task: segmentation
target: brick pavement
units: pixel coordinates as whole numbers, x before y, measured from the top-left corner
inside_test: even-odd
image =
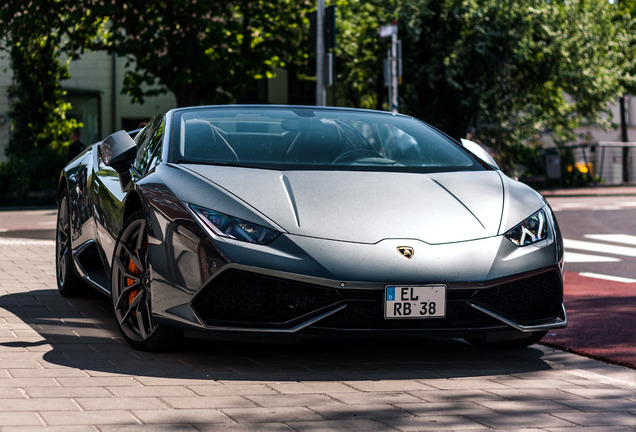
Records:
[[[54,272],[54,242],[45,240],[0,237],[0,432],[29,431],[289,431],[483,431],[636,431],[636,371],[606,364],[539,345],[515,352],[496,352],[475,348],[457,340],[415,341],[315,342],[289,346],[210,342],[195,342],[184,350],[152,355],[129,349],[116,330],[108,299],[100,296],[67,300],[57,294]]]

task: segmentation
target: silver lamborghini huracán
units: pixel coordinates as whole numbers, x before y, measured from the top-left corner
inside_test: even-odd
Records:
[[[141,350],[169,349],[183,336],[269,340],[293,340],[315,337],[393,334],[462,337],[472,343],[521,348],[539,340],[548,330],[567,326],[563,301],[563,246],[555,216],[540,194],[503,174],[489,154],[470,140],[459,143],[417,119],[397,114],[356,109],[248,105],[185,108],[157,116],[133,138],[122,130],[89,147],[65,167],[59,181],[56,261],[58,289],[63,296],[78,295],[89,286],[111,297],[118,328],[127,342]]]

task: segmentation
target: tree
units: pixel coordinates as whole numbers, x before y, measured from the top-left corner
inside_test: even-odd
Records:
[[[626,91],[632,95],[636,95],[636,0],[616,0],[618,12],[615,18],[614,26],[623,28],[626,34],[621,43],[621,47],[624,53],[623,57],[625,65],[625,70],[621,77]]]
[[[178,106],[197,105],[203,102],[226,102],[238,100],[254,83],[256,79],[272,77],[276,67],[284,67],[291,61],[306,57],[307,45],[301,43],[306,36],[307,22],[306,15],[313,2],[306,0],[237,0],[229,2],[224,0],[88,0],[80,4],[90,15],[108,19],[104,34],[86,45],[89,49],[103,49],[128,58],[133,68],[126,72],[124,92],[132,96],[133,101],[142,101],[145,96],[171,91],[175,94]]]
[[[422,15],[422,26],[418,39],[410,41],[404,52],[406,88],[403,92],[407,111],[430,122],[458,138],[468,133],[497,152],[505,166],[511,166],[523,140],[536,136],[550,134],[558,141],[572,139],[574,129],[583,121],[608,124],[602,115],[621,90],[624,59],[621,47],[627,36],[624,28],[613,26],[616,8],[605,0],[577,0],[548,2],[540,0],[446,0],[428,3],[428,12]]]
[[[621,0],[617,2],[618,4],[618,13],[615,20],[615,25],[625,28],[628,39],[624,41],[623,47],[625,63],[624,73],[621,77],[626,93],[632,94],[636,94],[636,0]],[[627,120],[626,115],[626,106],[625,93],[619,97],[620,120],[621,136],[622,141],[629,141]],[[628,148],[623,148],[624,174],[626,178],[627,170],[625,166],[628,162]]]
[[[13,76],[13,83],[9,90],[11,126],[11,134],[6,152],[8,163],[0,165],[1,184],[5,195],[9,193],[14,195],[19,203],[27,203],[26,193],[31,191],[54,190],[60,170],[65,161],[65,145],[72,129],[78,126],[76,121],[65,118],[70,105],[64,101],[65,94],[58,81],[69,76],[67,64],[60,61],[60,35],[56,30],[60,25],[58,16],[41,13],[40,5],[13,3],[0,4],[0,39],[5,50],[9,52]]]
[[[0,39],[3,49],[10,52],[15,81],[11,94],[13,102],[11,112],[12,132],[7,154],[10,161],[0,168],[5,180],[19,175],[24,181],[17,182],[21,191],[31,190],[50,183],[50,175],[34,175],[59,171],[57,164],[50,161],[62,158],[62,142],[76,124],[66,118],[65,113],[71,107],[63,101],[64,95],[59,82],[68,76],[68,65],[59,61],[62,54],[72,60],[86,50],[105,50],[126,57],[135,66],[127,71],[123,90],[139,103],[147,96],[169,91],[174,93],[180,106],[211,102],[236,101],[253,86],[254,80],[273,76],[275,67],[285,67],[293,58],[301,67],[306,60],[306,13],[311,4],[310,0],[238,0],[231,2],[219,0],[88,0],[80,2],[68,0],[6,0],[0,4]]]
[[[390,25],[394,20],[398,20],[400,36],[415,38],[420,32],[422,15],[426,13],[427,0],[370,0],[363,2],[352,0],[339,0],[335,2],[337,9],[337,30],[338,42],[335,51],[337,61],[339,94],[347,105],[376,109],[383,109],[388,91],[384,88],[383,61],[390,46],[390,38],[380,39],[378,32],[380,27]]]

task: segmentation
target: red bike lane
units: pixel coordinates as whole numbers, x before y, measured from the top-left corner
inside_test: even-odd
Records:
[[[549,332],[540,343],[603,361],[636,369],[636,283],[625,283],[585,277],[573,272],[565,272],[564,300],[568,317],[569,323],[568,328]]]

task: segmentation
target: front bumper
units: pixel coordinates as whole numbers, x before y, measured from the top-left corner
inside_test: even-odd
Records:
[[[550,230],[547,240],[520,249],[501,236],[451,244],[431,245],[419,241],[389,239],[373,244],[358,244],[284,235],[265,247],[211,237],[193,220],[182,219],[177,223],[157,223],[161,236],[151,243],[151,258],[153,262],[152,305],[154,318],[167,324],[205,333],[213,337],[229,334],[231,338],[250,333],[258,335],[290,335],[296,338],[316,333],[347,333],[378,334],[382,332],[464,337],[491,331],[536,332],[565,327],[567,323],[563,302],[562,252],[557,231]],[[442,284],[447,288],[447,309],[445,318],[406,319],[384,319],[384,290],[387,284],[419,285]],[[406,244],[415,247],[416,255],[407,261],[396,249]]]
[[[463,335],[473,332],[512,328],[523,333],[565,327],[567,322],[562,302],[562,277],[557,266],[510,277],[479,283],[453,283],[447,285],[447,308],[445,317],[413,320],[384,319],[384,288],[337,288],[280,277],[249,272],[235,268],[229,269],[210,281],[194,298],[191,305],[205,330],[224,332],[242,332],[284,334],[327,332],[367,333],[372,332],[413,332]]]

